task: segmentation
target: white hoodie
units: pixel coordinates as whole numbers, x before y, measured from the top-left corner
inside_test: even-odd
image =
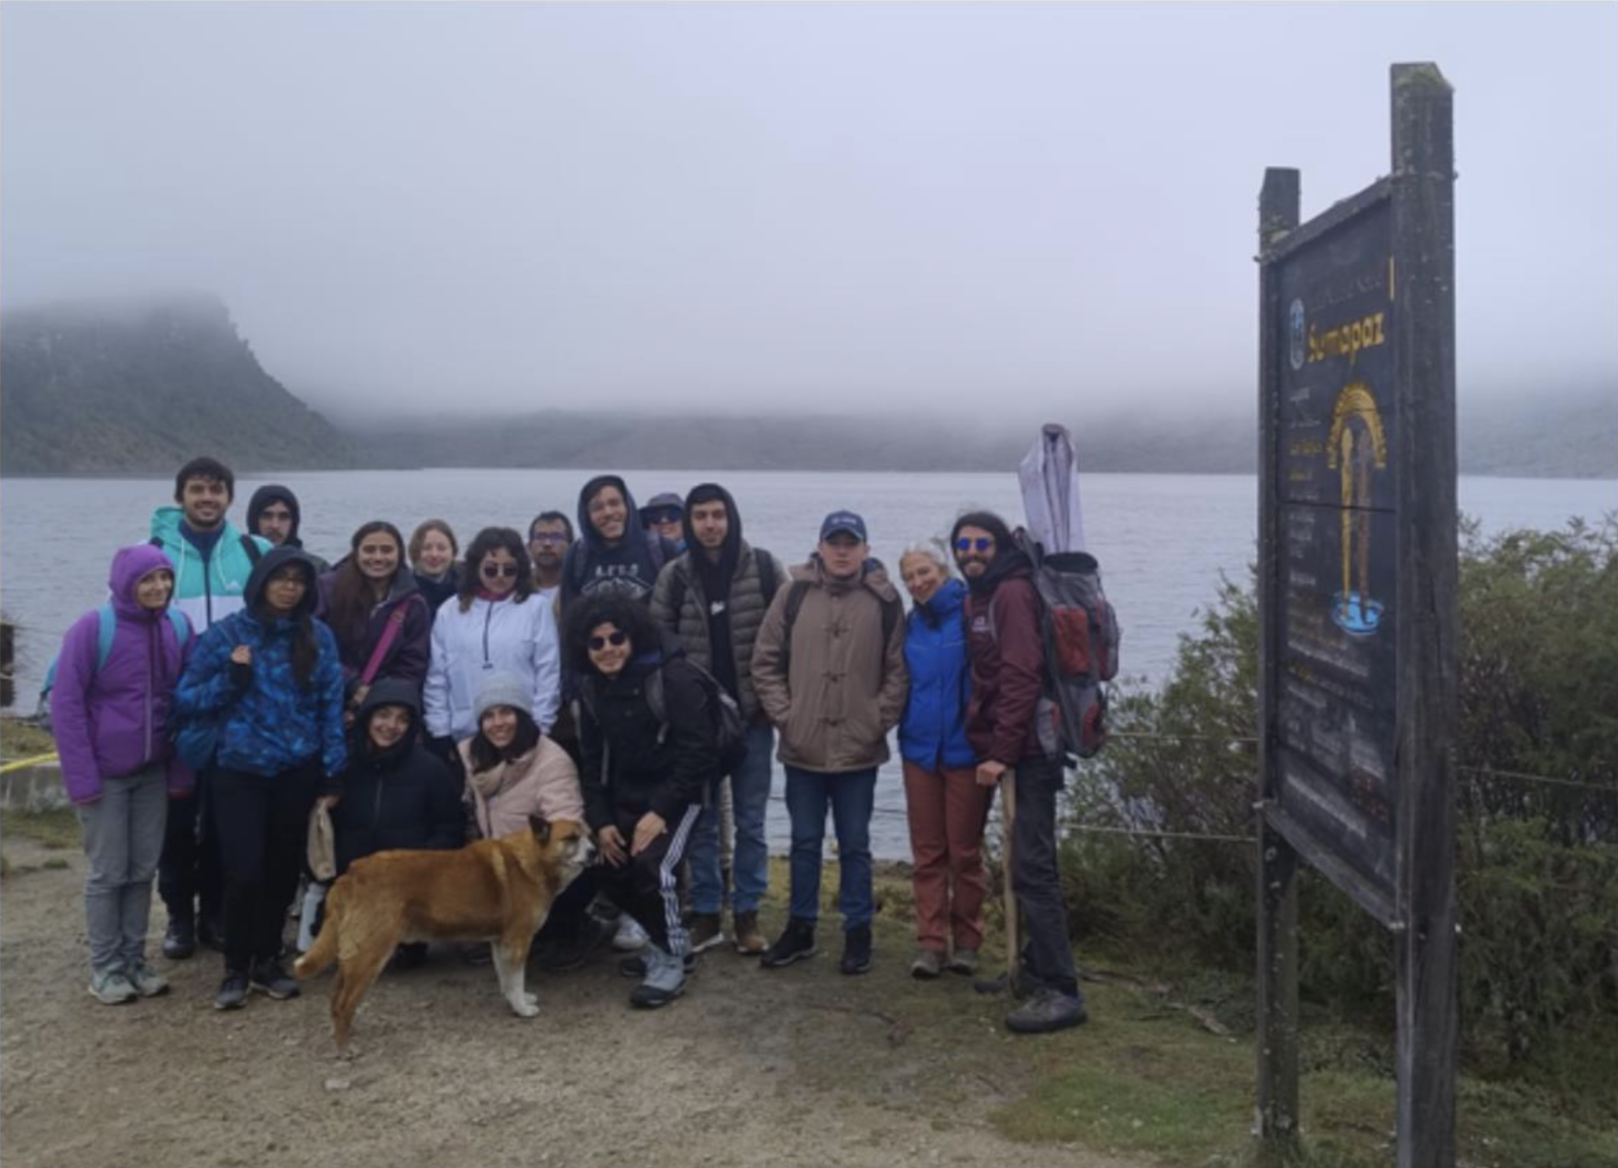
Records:
[[[542,733],[548,733],[560,706],[560,654],[557,628],[550,605],[534,594],[521,603],[509,598],[494,602],[475,597],[468,611],[461,611],[459,598],[452,596],[441,605],[435,617],[430,641],[430,662],[424,685],[425,724],[429,735],[460,740],[477,732],[473,709],[475,693],[484,677],[501,670],[522,677],[532,694],[531,713]]]

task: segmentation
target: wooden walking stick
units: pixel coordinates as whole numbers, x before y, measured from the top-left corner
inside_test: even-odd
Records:
[[[1002,805],[1001,814],[1002,858],[1007,970],[1007,992],[1015,994],[1018,982],[1020,959],[1019,918],[1013,879],[1013,829],[1015,817],[1015,771],[1008,768],[1001,777]]]

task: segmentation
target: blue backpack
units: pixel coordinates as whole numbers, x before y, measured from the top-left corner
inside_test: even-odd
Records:
[[[109,655],[116,630],[116,613],[109,600],[98,607],[97,649],[95,671],[103,667]],[[53,657],[47,668],[40,694],[35,719],[38,725],[48,733],[54,733],[50,717],[49,696],[54,687],[59,658]],[[190,625],[184,613],[171,605],[165,610],[179,644],[183,648],[190,633]]]

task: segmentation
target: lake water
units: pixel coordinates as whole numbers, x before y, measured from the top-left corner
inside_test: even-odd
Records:
[[[1194,631],[1199,608],[1212,600],[1221,572],[1241,581],[1256,553],[1256,481],[1252,476],[1092,475],[1081,479],[1087,536],[1123,625],[1122,672],[1142,685],[1159,683],[1172,663],[1178,635]],[[18,706],[30,711],[44,670],[69,622],[105,598],[108,567],[115,547],[147,539],[151,510],[172,496],[172,479],[12,479],[0,481],[0,606],[19,625]],[[791,563],[803,560],[816,542],[819,521],[828,511],[849,507],[865,516],[874,553],[895,571],[900,552],[911,542],[944,535],[962,509],[986,507],[1019,521],[1022,510],[1014,473],[624,472],[637,501],[709,480],[725,483],[737,500],[747,539]],[[483,525],[509,525],[521,530],[542,509],[576,514],[577,493],[591,471],[429,469],[420,471],[298,472],[239,479],[231,520],[240,523],[254,488],[268,481],[286,483],[301,498],[305,547],[335,561],[360,522],[388,518],[408,534],[418,520],[433,515],[447,519],[465,542]],[[1618,484],[1611,480],[1460,479],[1460,507],[1490,532],[1520,527],[1557,528],[1576,515],[1592,521],[1618,505]],[[896,763],[880,774],[873,839],[880,857],[908,856],[901,783]],[[785,808],[776,805],[770,815],[772,847],[785,848]]]

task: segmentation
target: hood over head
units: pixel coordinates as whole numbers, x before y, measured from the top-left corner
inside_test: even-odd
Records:
[[[148,612],[156,615],[162,610],[146,610],[137,600],[135,590],[140,579],[158,568],[173,571],[173,564],[159,548],[146,543],[120,548],[114,555],[109,573],[109,588],[114,609],[122,615],[137,615]]]
[[[406,706],[411,712],[413,721],[419,721],[421,713],[421,700],[415,683],[403,678],[381,678],[371,685],[359,709],[357,720],[362,723],[367,722],[371,713],[382,706],[391,705]]]
[[[636,503],[624,480],[620,476],[608,474],[590,479],[581,490],[578,502],[577,515],[579,538],[592,548],[604,548],[608,546],[589,520],[588,509],[589,500],[602,487],[608,485],[616,487],[624,499],[627,512],[624,537],[614,547],[622,545],[626,540],[643,538],[643,523]]]
[[[292,513],[292,526],[287,542],[295,547],[300,547],[299,532],[301,521],[301,508],[297,498],[290,488],[280,484],[266,484],[255,491],[249,503],[246,518],[247,532],[257,535],[257,524],[262,511],[273,502],[283,502]]]
[[[303,596],[291,615],[294,618],[312,614],[316,606],[318,597],[316,566],[312,558],[298,548],[282,545],[263,554],[253,568],[243,593],[245,605],[251,610],[255,610],[262,604],[265,587],[271,575],[278,569],[290,563],[300,564],[306,575],[306,588]]]
[[[733,497],[726,488],[716,483],[701,483],[691,489],[684,502],[682,525],[687,548],[694,551],[703,550],[695,537],[691,517],[693,508],[698,505],[718,501],[724,502],[728,519],[728,527],[724,548],[727,555],[733,554],[743,541],[742,519]]]

